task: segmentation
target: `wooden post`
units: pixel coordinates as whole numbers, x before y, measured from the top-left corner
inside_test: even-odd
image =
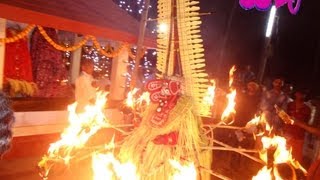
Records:
[[[146,24],[147,24],[148,12],[150,4],[150,0],[145,0],[145,2],[143,10],[141,17],[139,33],[139,38],[137,44],[137,51],[135,61],[135,66],[132,77],[131,87],[136,87],[137,83],[138,85],[137,81],[139,81],[139,78],[138,78],[140,70],[140,61],[142,57],[143,56],[140,56],[144,54],[143,43],[145,34]]]
[[[5,55],[5,43],[0,44],[0,90],[4,89],[3,88],[3,83],[4,71]],[[4,19],[0,18],[0,38],[5,38],[6,36],[6,19]]]
[[[82,48],[80,48],[78,49],[72,53],[71,70],[71,83],[74,84],[77,77],[79,76],[80,72],[81,56],[81,54]],[[82,38],[77,36],[76,34],[75,40],[75,44],[77,44]]]
[[[271,40],[272,39],[268,38],[265,40],[264,49],[262,54],[262,58],[259,66],[258,78],[257,76],[258,80],[259,83],[263,83],[263,81],[265,73],[266,65],[270,56],[271,56],[270,54],[271,48],[270,50],[271,46]]]
[[[110,94],[109,99],[115,101],[120,101],[125,99],[126,75],[125,77],[125,75],[127,72],[127,64],[129,56],[128,49],[126,48],[122,48],[122,49],[117,57],[113,58],[112,62],[111,79]],[[114,48],[118,48],[120,47],[116,47]]]

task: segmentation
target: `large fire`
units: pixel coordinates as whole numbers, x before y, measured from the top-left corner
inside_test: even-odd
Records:
[[[69,127],[64,130],[59,141],[51,144],[47,155],[42,158],[38,165],[44,170],[45,176],[47,176],[52,165],[52,162],[61,161],[65,164],[69,164],[72,161],[74,152],[79,150],[85,146],[87,142],[99,129],[113,127],[109,122],[105,116],[106,93],[98,92],[95,103],[91,105],[87,105],[84,112],[80,113],[76,112],[77,106],[76,102],[68,107],[69,115]],[[262,136],[261,140],[262,144],[262,148],[259,154],[265,165],[252,179],[257,180],[264,179],[268,180],[274,179],[281,179],[280,175],[277,169],[277,165],[286,163],[295,169],[299,169],[306,173],[305,169],[297,161],[293,159],[290,149],[287,148],[285,138],[271,134],[272,129],[265,119],[263,115],[256,117],[246,124],[245,130],[255,128],[251,133]],[[143,176],[137,172],[137,168],[130,159],[126,162],[121,162],[114,151],[115,147],[113,139],[110,143],[106,142],[106,144],[102,150],[91,152],[92,160],[93,180],[107,179],[138,180]],[[198,172],[194,162],[183,163],[176,160],[169,160],[164,160],[172,166],[174,170],[173,172],[168,172],[170,179],[176,180],[185,179],[196,180]],[[149,105],[150,101],[150,94],[146,92],[141,95],[137,98],[138,89],[134,89],[127,94],[126,105],[136,109],[142,106]],[[221,117],[221,123],[226,123],[235,113],[235,105],[236,91],[230,87],[230,92],[227,96],[228,104]],[[203,98],[203,103],[212,106],[215,93],[215,82],[211,80],[212,86],[208,87],[207,96]],[[234,69],[234,66],[230,71],[230,86],[232,85]],[[176,159],[180,157],[170,157]]]
[[[46,176],[50,169],[51,165],[47,164],[52,160],[57,161],[62,161],[66,164],[68,164],[72,158],[72,152],[83,147],[92,135],[93,135],[100,129],[111,126],[110,125],[104,114],[104,108],[107,100],[106,97],[107,93],[98,92],[96,98],[95,104],[91,105],[87,105],[84,112],[80,113],[76,112],[77,107],[77,103],[72,104],[68,107],[69,115],[68,119],[69,121],[69,125],[64,131],[61,135],[61,139],[56,142],[51,144],[48,151],[48,154],[42,158],[38,165],[40,168],[44,169]]]
[[[112,152],[110,152],[106,154],[94,154],[92,158],[93,178],[95,180],[103,180],[107,179],[107,180],[112,179],[131,180],[136,180],[140,179],[136,172],[136,167],[131,163],[130,162],[126,163],[122,163],[118,160],[117,160]]]
[[[287,164],[291,168],[292,172],[292,176],[294,177],[296,176],[295,169],[301,170],[304,174],[306,174],[306,170],[301,166],[299,162],[292,158],[291,149],[288,148],[286,143],[286,139],[283,137],[279,136],[275,136],[269,137],[270,136],[265,136],[261,138],[262,145],[262,149],[259,154],[260,154],[260,158],[267,164],[258,172],[258,174],[252,178],[255,180],[261,179],[272,180],[274,176],[275,179],[283,179],[279,173],[277,167],[277,165],[283,164]],[[269,153],[272,152],[271,154]]]
[[[43,178],[47,177],[54,162],[61,161],[66,165],[70,164],[73,158],[72,154],[76,151],[78,151],[85,146],[90,137],[96,133],[101,128],[111,127],[104,114],[104,109],[106,101],[106,97],[107,93],[98,92],[97,95],[95,104],[86,106],[84,112],[80,113],[76,112],[77,102],[68,106],[69,116],[69,125],[61,135],[61,140],[51,144],[47,155],[42,158],[42,159],[37,165],[45,171],[41,175]],[[130,162],[122,162],[119,160],[114,152],[115,147],[114,138],[110,142],[103,146],[104,148],[89,155],[92,156],[92,164],[93,178],[94,180],[111,179],[134,180],[140,179],[140,176],[137,172],[135,165]],[[173,180],[186,179],[196,179],[197,175],[196,169],[193,163],[189,163],[182,166],[180,162],[173,160],[168,160],[169,162],[175,170],[170,176]],[[144,102],[148,105],[150,101],[148,93],[144,93],[138,98],[136,100],[133,96],[137,90],[133,90],[128,97],[132,99],[125,101],[131,105],[140,104]],[[101,153],[102,150],[106,153]]]

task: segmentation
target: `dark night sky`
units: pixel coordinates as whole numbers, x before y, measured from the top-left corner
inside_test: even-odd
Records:
[[[269,11],[245,10],[241,8],[237,0],[200,0],[201,12],[214,12],[210,15],[202,16],[202,33],[206,52],[207,66],[208,71],[217,75],[218,70],[225,75],[227,75],[229,68],[234,64],[241,66],[248,64],[252,65],[257,73],[263,50],[265,38],[265,29],[269,14]],[[320,9],[320,1],[312,0],[302,0],[302,4],[299,12],[296,16],[290,14],[286,5],[277,10],[279,18],[278,25],[274,27],[272,43],[273,45],[274,55],[268,60],[268,64],[266,70],[266,75],[271,78],[277,76],[284,77],[287,81],[292,83],[301,88],[309,88],[316,94],[320,95]],[[227,28],[228,20],[231,14],[233,7],[235,8],[231,23],[229,28]],[[221,56],[221,50],[225,50],[223,56]],[[218,57],[222,57],[220,62]],[[226,42],[224,47],[223,42]]]

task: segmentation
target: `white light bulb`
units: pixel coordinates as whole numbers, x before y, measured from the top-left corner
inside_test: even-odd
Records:
[[[166,33],[168,30],[168,25],[164,23],[160,23],[159,26],[159,32],[164,33]]]

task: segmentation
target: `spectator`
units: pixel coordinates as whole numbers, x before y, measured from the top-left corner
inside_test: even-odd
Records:
[[[303,149],[305,130],[302,128],[298,126],[294,125],[285,125],[284,128],[284,136],[287,140],[288,146],[289,144],[292,148],[292,153],[294,158],[300,162],[302,162],[303,158]],[[306,123],[310,120],[311,110],[305,103],[305,94],[301,91],[296,91],[294,101],[289,103],[287,107],[287,111],[288,115],[289,115],[295,119],[303,122]]]
[[[275,131],[279,133],[281,131],[283,124],[281,120],[279,118],[274,107],[276,105],[281,108],[285,110],[286,110],[288,97],[286,96],[282,90],[283,83],[283,79],[275,79],[272,84],[274,87],[270,90],[263,93],[262,98],[260,105],[260,108],[262,112],[265,116],[270,125],[272,125]]]
[[[86,105],[94,103],[96,95],[98,88],[104,89],[103,87],[111,83],[108,81],[104,80],[98,81],[93,78],[94,66],[93,62],[88,59],[86,59],[82,61],[81,66],[81,75],[76,79],[75,88],[75,97],[77,104],[78,102],[77,108],[77,112],[83,112]]]
[[[244,93],[240,93],[237,99],[236,108],[236,113],[237,111],[235,124],[238,126],[245,126],[249,120],[250,121],[254,117],[258,110],[259,102],[260,104],[261,94],[260,87],[257,83],[253,82],[249,82],[247,85],[246,90]]]
[[[256,80],[256,76],[254,72],[252,71],[252,67],[249,65],[248,64],[245,68],[243,75],[243,80],[245,84],[250,83],[248,82],[254,81]]]
[[[319,160],[317,160],[311,164],[310,168],[309,168],[307,176],[307,180],[314,180],[320,177],[320,158],[317,159]],[[298,126],[298,127],[302,128],[308,132],[313,134],[319,137],[320,137],[320,129],[310,126],[306,123],[302,121],[298,120],[295,120],[294,125],[294,126]]]

